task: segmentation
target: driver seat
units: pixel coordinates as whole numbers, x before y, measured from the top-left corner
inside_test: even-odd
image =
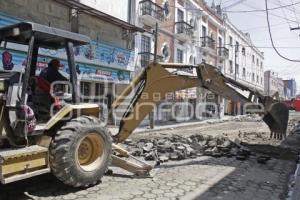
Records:
[[[38,121],[48,121],[50,118],[51,110],[51,106],[54,102],[54,109],[55,111],[60,109],[61,107],[60,100],[57,98],[53,98],[50,93],[50,90],[51,86],[49,82],[41,77],[37,76],[32,76],[30,79],[31,97],[32,107]]]

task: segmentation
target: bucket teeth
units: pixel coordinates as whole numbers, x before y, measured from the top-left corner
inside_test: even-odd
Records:
[[[286,136],[287,127],[289,116],[289,111],[287,107],[284,104],[277,102],[275,103],[274,103],[268,108],[266,113],[264,117],[263,116],[263,121],[267,124],[271,131],[270,136],[270,138],[272,138],[280,140],[284,139]]]
[[[276,139],[281,140],[286,138],[286,132],[284,131],[278,131],[280,132],[276,131],[278,132],[274,131],[271,131],[270,136],[270,138],[272,138]]]

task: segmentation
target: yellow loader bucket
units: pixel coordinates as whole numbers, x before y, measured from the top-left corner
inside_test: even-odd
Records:
[[[263,117],[263,121],[267,124],[271,131],[270,137],[273,138],[277,139],[281,139],[286,137],[287,128],[289,116],[289,111],[286,105],[282,103],[277,102],[272,104],[271,104],[267,110],[265,116]]]

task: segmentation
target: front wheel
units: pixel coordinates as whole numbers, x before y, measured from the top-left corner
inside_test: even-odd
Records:
[[[108,130],[99,124],[102,123],[97,119],[93,117],[78,117],[65,124],[57,133],[51,143],[50,148],[50,164],[53,174],[60,180],[66,184],[71,186],[78,187],[84,186],[85,187],[95,184],[101,180],[107,169],[111,161],[112,149],[112,139]]]

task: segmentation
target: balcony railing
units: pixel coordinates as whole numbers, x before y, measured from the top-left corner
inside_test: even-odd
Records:
[[[230,57],[229,56],[229,49],[228,49],[225,47],[218,47],[218,56],[226,58]]]
[[[208,36],[204,36],[206,37],[201,37],[201,47],[208,47],[214,49],[215,49],[216,45],[215,44],[215,40],[212,38]]]
[[[140,6],[140,11],[141,15],[148,15],[153,17],[161,21],[163,20],[164,16],[164,9],[162,7],[155,3],[150,0],[143,0],[139,2]]]
[[[186,22],[182,21],[178,22],[175,22],[176,33],[179,34],[184,34],[190,37],[193,35],[193,26],[192,26]]]
[[[154,54],[149,52],[141,52],[139,53],[140,59],[141,67],[145,67],[149,65],[150,63],[154,61]],[[157,55],[157,62],[161,62],[163,59],[163,57],[159,55]]]

